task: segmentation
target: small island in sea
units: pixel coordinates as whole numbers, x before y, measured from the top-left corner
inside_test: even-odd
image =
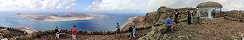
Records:
[[[36,20],[49,21],[67,21],[80,20],[89,20],[94,18],[98,16],[84,14],[78,14],[72,13],[62,16],[54,14],[47,15],[45,16],[37,15],[27,14],[23,14],[19,13],[15,15],[16,17],[23,18],[30,18]]]

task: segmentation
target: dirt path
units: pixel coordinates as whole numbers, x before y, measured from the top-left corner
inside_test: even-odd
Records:
[[[80,40],[130,40],[130,38],[128,34],[128,32],[126,33],[115,34],[103,35],[86,35],[78,34],[77,39]],[[44,35],[37,38],[34,39],[36,40],[55,40],[55,34],[51,34],[49,35]],[[138,30],[136,34],[137,36],[136,35],[137,39],[140,37],[144,36],[145,35],[150,31],[152,30],[150,29],[145,29],[143,30]],[[64,34],[60,36],[61,38],[61,40],[71,40],[71,35],[69,34]]]
[[[165,38],[163,39],[178,40],[186,39],[195,40],[222,40],[220,39],[227,40],[240,39],[238,40],[242,39],[237,37],[237,36],[241,36],[244,37],[243,34],[244,36],[244,23],[239,22],[235,21],[224,20],[223,22],[218,23],[214,24],[198,25],[187,25],[187,23],[183,23],[179,24],[182,26],[177,27],[177,30],[173,33],[167,33],[163,35],[162,39]]]

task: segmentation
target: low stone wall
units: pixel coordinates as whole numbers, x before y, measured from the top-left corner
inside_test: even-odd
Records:
[[[55,30],[48,30],[46,31],[38,31],[34,33],[24,36],[19,36],[11,38],[9,39],[12,40],[33,40],[35,38],[45,35],[55,34]],[[120,32],[114,31],[106,31],[98,32],[86,31],[78,30],[77,32],[78,36],[79,34],[86,35],[109,35],[113,34],[126,33],[129,31],[127,30],[121,30]],[[70,33],[73,31],[69,30],[60,30],[60,33],[72,34]],[[138,28],[136,29],[139,30],[150,29],[151,27],[152,26],[148,27],[144,27]]]
[[[200,23],[203,24],[213,24],[222,22],[224,19],[223,17],[218,17],[220,18],[200,18]]]
[[[233,21],[243,22],[244,24],[244,19],[241,19],[229,17],[225,16],[227,17],[224,17],[225,19]]]

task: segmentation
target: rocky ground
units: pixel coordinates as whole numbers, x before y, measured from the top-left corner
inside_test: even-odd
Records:
[[[130,38],[128,34],[130,33],[127,32],[125,33],[114,34],[100,35],[88,35],[78,34],[77,37],[78,40],[130,40]],[[33,39],[38,40],[55,40],[55,34],[52,34],[48,35],[43,35],[39,37]],[[136,40],[137,39],[145,35],[152,30],[150,29],[146,29],[142,30],[138,30],[136,34],[137,35],[136,38],[137,36]],[[59,39],[64,40],[71,40],[71,34],[64,34],[60,35],[61,38]]]
[[[147,40],[151,39],[156,40],[233,40],[235,39],[240,40],[244,38],[244,30],[243,32],[244,28],[244,23],[236,21],[224,20],[217,20],[221,22],[210,24],[200,24],[202,25],[196,24],[189,25],[186,23],[182,23],[178,24],[178,26],[176,28],[175,32],[171,33],[172,32],[155,32],[151,34],[149,34],[144,37],[140,38],[140,40]],[[157,26],[156,28],[158,28]]]

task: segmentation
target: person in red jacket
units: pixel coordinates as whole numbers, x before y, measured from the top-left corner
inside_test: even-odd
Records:
[[[72,39],[75,40],[76,40],[76,26],[73,26],[72,31]]]

